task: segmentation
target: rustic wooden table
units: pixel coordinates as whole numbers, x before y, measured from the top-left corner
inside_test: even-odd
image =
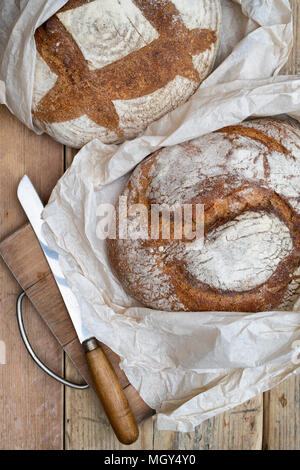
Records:
[[[6,343],[6,365],[0,365],[0,449],[125,449],[115,438],[101,407],[92,391],[79,391],[65,388],[44,374],[29,357],[18,334],[15,311],[16,299],[21,289],[1,260],[0,265],[0,340]],[[232,410],[206,422],[198,427],[195,433],[158,432],[154,422],[150,419],[141,426],[139,440],[131,449],[185,449],[189,450],[220,449],[300,449],[300,377],[296,377]],[[58,179],[71,162],[75,152],[53,141],[50,137],[34,135],[2,106],[0,112],[0,240],[25,223],[26,218],[16,199],[17,183],[25,172],[29,175],[45,203]],[[70,379],[79,380],[78,375],[67,358],[62,353],[57,343],[27,300],[25,310],[25,323],[33,346],[43,360],[58,373],[64,374]],[[284,72],[291,74],[300,74],[300,0],[291,0],[294,9],[295,45]]]

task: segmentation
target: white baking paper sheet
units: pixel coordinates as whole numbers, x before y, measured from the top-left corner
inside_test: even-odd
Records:
[[[103,144],[96,140],[89,143],[77,154],[71,167],[59,181],[44,212],[45,230],[52,244],[59,252],[63,270],[81,304],[84,321],[97,338],[112,348],[122,359],[121,366],[144,400],[158,411],[157,419],[159,429],[190,431],[204,420],[233,407],[278,384],[298,371],[299,363],[296,352],[300,350],[300,307],[293,312],[266,312],[254,314],[223,312],[179,313],[161,312],[141,307],[126,294],[112,273],[105,249],[105,243],[96,237],[97,209],[100,202],[115,202],[135,165],[156,149],[186,141],[225,126],[237,123],[251,116],[266,116],[286,113],[300,121],[300,77],[277,76],[292,49],[292,19],[288,0],[222,0],[223,12],[223,35],[215,69],[188,103],[151,125],[143,136],[119,146]],[[32,129],[30,110],[32,91],[32,76],[35,56],[31,32],[53,11],[66,2],[30,0],[24,3],[37,5],[29,16],[23,10],[16,24],[20,26],[19,36],[13,27],[10,43],[6,46],[1,71],[2,87],[1,100]],[[20,51],[16,42],[17,38],[22,46]],[[21,63],[19,73],[14,67]],[[24,86],[24,75],[29,79]]]

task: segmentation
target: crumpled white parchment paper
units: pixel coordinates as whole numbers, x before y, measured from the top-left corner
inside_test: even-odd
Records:
[[[223,14],[223,36],[215,70],[205,81],[189,102],[151,125],[143,136],[119,146],[103,144],[96,140],[89,143],[77,154],[71,167],[59,181],[44,212],[45,230],[53,247],[59,251],[62,268],[81,305],[84,322],[97,338],[104,342],[122,357],[121,366],[144,400],[157,411],[158,429],[190,431],[204,420],[233,407],[276,385],[298,371],[297,349],[300,345],[300,315],[297,304],[294,312],[267,312],[252,314],[225,312],[178,313],[154,311],[140,306],[126,294],[111,271],[105,248],[105,243],[96,237],[97,205],[115,201],[135,165],[156,149],[186,141],[225,126],[237,123],[251,116],[266,116],[286,113],[300,121],[300,77],[277,76],[287,59],[292,47],[292,19],[288,0],[271,0],[267,2],[259,0],[222,0]],[[16,21],[19,31],[12,30],[9,43],[5,46],[1,70],[0,97],[19,118],[32,128],[31,114],[32,78],[35,56],[32,40],[33,30],[65,1],[28,0],[27,5],[37,5],[29,17],[23,10]],[[20,88],[16,92],[12,79]],[[21,64],[19,72],[14,69],[17,64]],[[28,79],[24,87],[24,75]]]

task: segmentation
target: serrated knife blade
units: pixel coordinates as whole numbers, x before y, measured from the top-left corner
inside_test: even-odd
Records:
[[[44,207],[37,192],[28,176],[24,175],[18,186],[17,195],[20,202],[25,212],[36,235],[43,252],[59,289],[79,339],[81,343],[94,336],[89,333],[82,320],[79,304],[66,279],[61,269],[59,262],[59,257],[57,252],[52,250],[48,245],[48,243],[43,234],[42,228],[43,222],[41,215]]]

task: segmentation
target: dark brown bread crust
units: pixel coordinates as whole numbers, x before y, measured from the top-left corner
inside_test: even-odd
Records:
[[[181,19],[178,11],[173,3],[167,0],[160,0],[154,3],[147,0],[133,0],[136,5],[161,36],[157,40],[119,60],[98,70],[90,70],[84,57],[72,36],[65,28],[56,15],[51,18],[36,31],[35,38],[37,49],[39,53],[50,68],[58,77],[56,84],[42,99],[33,113],[36,119],[41,123],[65,122],[86,115],[97,124],[117,133],[122,140],[122,133],[119,127],[119,117],[114,107],[113,100],[126,100],[135,99],[149,94],[165,86],[178,75],[190,79],[200,85],[200,77],[193,63],[192,56],[205,51],[211,47],[217,40],[215,32],[207,29],[188,30]],[[90,0],[71,0],[59,11],[66,11],[88,3]]]
[[[181,304],[181,308],[170,300],[168,308],[161,308],[169,310],[206,311],[243,311],[254,312],[273,309],[279,306],[283,300],[294,273],[300,264],[300,216],[285,197],[268,186],[270,171],[269,159],[273,151],[282,154],[282,158],[296,161],[295,157],[282,141],[263,131],[250,126],[243,125],[227,127],[217,132],[232,140],[241,135],[245,140],[241,148],[247,148],[247,142],[255,140],[261,144],[265,179],[257,181],[238,180],[236,189],[229,192],[223,189],[230,178],[232,187],[234,175],[226,175],[226,168],[224,168],[224,177],[219,178],[210,185],[210,191],[198,194],[195,187],[195,196],[189,203],[205,205],[205,236],[215,229],[234,219],[247,211],[273,214],[281,220],[289,230],[293,245],[291,252],[278,265],[276,269],[265,283],[245,292],[222,291],[200,281],[191,275],[185,268],[184,262],[171,262],[163,253],[159,254],[157,246],[170,246],[173,240],[146,240],[140,242],[140,248],[151,247],[161,274],[166,276],[172,292]],[[111,261],[118,278],[131,295],[147,306],[156,308],[141,289],[138,282],[131,282],[130,276],[134,269],[129,260],[127,264],[126,251],[131,249],[132,241],[121,242],[117,240],[108,240],[108,250]],[[152,170],[160,157],[160,150],[140,164],[123,192],[128,198],[128,205],[142,203],[148,207],[156,201],[150,199],[147,190],[155,174]],[[187,153],[199,152],[199,147],[193,150],[193,142],[183,145]],[[270,127],[283,126],[283,122],[273,120]],[[298,133],[295,143],[296,149],[300,142]],[[237,149],[239,144],[233,141],[232,146]],[[189,175],[187,173],[186,178],[188,182]],[[138,250],[135,257],[139,257]]]

